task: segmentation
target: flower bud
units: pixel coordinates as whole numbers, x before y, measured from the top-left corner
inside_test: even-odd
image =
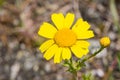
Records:
[[[100,42],[101,46],[106,47],[110,45],[110,41],[111,42],[109,37],[104,37],[100,39]]]

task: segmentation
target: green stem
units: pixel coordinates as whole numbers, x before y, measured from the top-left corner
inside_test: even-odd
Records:
[[[73,67],[73,62],[72,57],[69,62],[70,62],[69,65],[70,69],[74,72],[75,72],[74,65]]]
[[[73,76],[73,80],[78,80],[77,72],[76,70],[73,74],[72,72]]]
[[[93,54],[88,57],[84,59],[83,59],[81,63],[83,63],[89,59],[95,56],[105,48],[103,47],[100,48],[100,49]]]
[[[71,80],[78,80],[77,71],[79,70],[77,70],[72,58],[69,60],[67,60],[66,65],[67,63],[69,67],[68,71],[69,69],[69,72],[71,72],[73,76],[73,79]],[[89,56],[88,57],[83,59],[80,63],[82,64],[83,63],[89,59],[95,56],[105,48],[103,47],[100,48],[100,49],[93,54]]]
[[[69,63],[69,69],[71,69],[71,72],[73,76],[73,79],[71,80],[78,80],[77,73],[77,72],[74,66],[73,59],[72,58],[70,59],[68,65]]]

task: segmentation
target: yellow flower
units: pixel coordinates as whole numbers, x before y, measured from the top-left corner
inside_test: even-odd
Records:
[[[106,47],[110,45],[110,38],[108,37],[104,37],[100,39],[100,42],[101,46]]]
[[[90,26],[87,22],[82,20],[81,18],[77,20],[77,21],[72,27],[72,25],[74,21],[74,16],[75,18],[74,14],[70,13],[69,13],[64,17],[65,16],[61,13],[55,13],[53,14],[52,14],[51,18],[54,24],[55,25],[51,25],[50,23],[45,22],[41,25],[39,30],[38,33],[41,36],[47,38],[47,41],[44,42],[40,47],[41,48],[39,48],[42,53],[44,53],[44,58],[48,60],[50,60],[53,56],[54,58],[54,63],[59,63],[63,60],[68,59],[68,60],[70,59],[72,55],[71,53],[73,53],[76,57],[80,58],[84,55],[85,55],[89,52],[88,48],[89,46],[89,42],[88,42],[84,40],[95,36],[94,35],[94,34],[92,30],[89,30]]]

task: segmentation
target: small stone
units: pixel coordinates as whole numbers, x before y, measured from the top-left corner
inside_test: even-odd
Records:
[[[45,66],[45,70],[46,72],[50,72],[51,71],[51,67],[49,63],[46,63]]]
[[[20,43],[20,47],[23,51],[26,47],[24,43],[23,42],[21,45]]]
[[[38,71],[39,70],[39,66],[38,65],[34,65],[33,69],[34,71]]]
[[[104,71],[101,69],[97,69],[97,74],[99,77],[103,77],[104,75]]]
[[[103,77],[104,75],[104,71],[102,69],[98,68],[99,69],[95,69],[91,71],[91,72],[93,76],[98,75],[99,77]]]
[[[18,63],[14,63],[11,68],[11,72],[10,77],[11,80],[15,80],[15,79],[17,76],[20,69],[20,64]]]
[[[115,40],[117,37],[115,33],[113,32],[109,32],[108,35],[109,36],[111,40]]]
[[[57,80],[63,80],[63,78],[61,74],[59,74],[56,76]]]

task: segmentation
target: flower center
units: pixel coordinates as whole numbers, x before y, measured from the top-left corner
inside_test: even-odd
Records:
[[[64,28],[60,30],[56,33],[54,38],[56,43],[61,47],[67,47],[73,45],[76,41],[77,37],[75,33],[71,30],[66,28]]]

